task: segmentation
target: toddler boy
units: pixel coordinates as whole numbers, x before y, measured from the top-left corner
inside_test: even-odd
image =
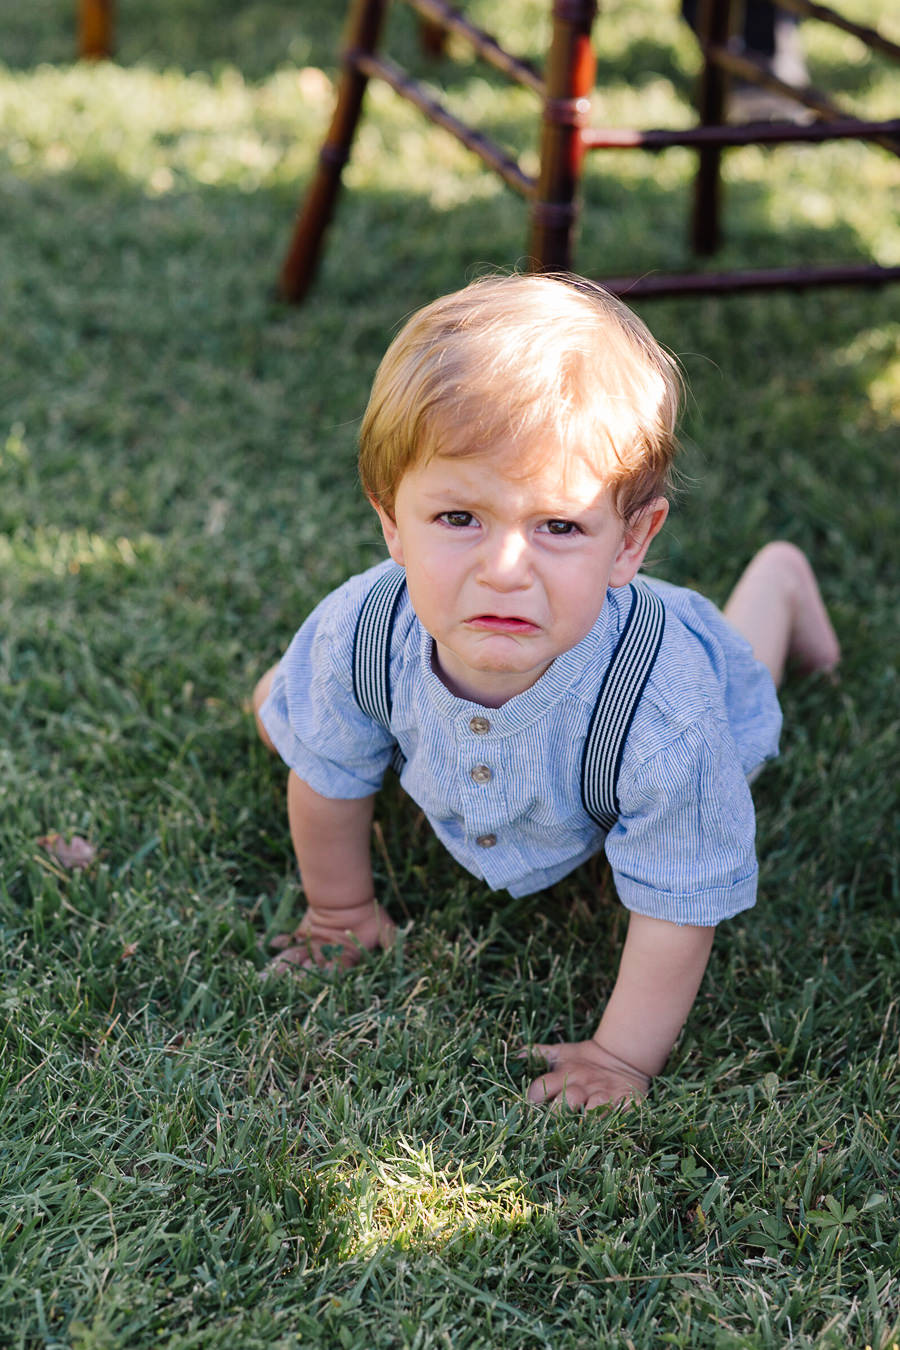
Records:
[[[787,543],[770,544],[749,564],[723,615],[695,592],[636,576],[665,518],[679,396],[678,369],[634,314],[596,286],[576,278],[517,276],[482,279],[414,314],[391,345],[377,372],[361,432],[360,476],[383,529],[390,558],[327,596],[302,625],[283,660],[262,678],[253,696],[260,734],[289,764],[289,823],[308,908],[296,931],[277,940],[276,971],[323,964],[331,948],[350,966],[364,950],[390,944],[395,928],[374,895],[369,846],[374,797],[390,762],[450,853],[488,886],[522,896],[550,885],[604,847],[630,923],[615,986],[594,1036],[582,1042],[534,1047],[549,1067],[530,1087],[529,1098],[588,1108],[643,1094],[663,1066],[699,989],[718,922],[754,905],[757,879],[753,808],[747,780],[776,751],[781,718],[774,689],[789,656],[811,670],[837,664],[838,646],[804,555]]]

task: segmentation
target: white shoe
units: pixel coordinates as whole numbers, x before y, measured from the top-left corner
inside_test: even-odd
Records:
[[[815,120],[815,112],[787,95],[762,87],[742,83],[733,88],[728,96],[727,119],[732,124],[781,121],[790,122],[800,125],[807,125]]]

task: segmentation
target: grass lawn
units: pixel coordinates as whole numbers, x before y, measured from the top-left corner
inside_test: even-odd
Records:
[[[341,6],[325,0],[120,0],[117,61],[74,65],[74,2],[8,3],[0,7],[0,1026],[0,1347],[25,1348],[488,1347],[890,1347],[900,1336],[897,518],[900,333],[898,288],[649,303],[640,312],[682,360],[690,386],[681,496],[652,557],[657,573],[723,600],[751,552],[774,535],[793,539],[812,555],[846,653],[841,680],[787,684],[782,757],[756,785],[762,887],[756,909],[722,927],[701,995],[652,1099],[630,1112],[552,1115],[524,1104],[523,1043],[589,1035],[611,987],[626,920],[601,861],[528,900],[487,892],[449,860],[396,791],[381,803],[375,853],[379,892],[404,930],[399,945],[346,975],[261,983],[262,944],[302,909],[285,823],[282,770],[257,746],[242,702],[312,605],[343,578],[384,556],[376,522],[355,483],[355,434],[377,359],[404,315],[487,265],[512,266],[526,247],[521,203],[384,87],[373,89],[325,264],[310,303],[294,311],[273,298],[273,280],[330,111]],[[727,263],[900,259],[898,160],[883,150],[849,144],[734,153],[727,159]],[[580,267],[596,276],[684,265],[691,156],[592,158]],[[672,0],[612,0],[596,29],[604,119],[647,125],[686,124],[697,53]],[[858,109],[886,115],[897,76],[848,37],[805,25],[812,74]],[[533,160],[532,97],[469,64],[439,67],[453,100]],[[545,0],[475,1],[474,15],[521,51],[538,56],[545,36]],[[67,870],[38,841],[55,832],[87,838],[99,852],[87,869]],[[900,29],[878,0],[846,0],[845,11]],[[416,58],[411,24],[399,14],[397,42]]]

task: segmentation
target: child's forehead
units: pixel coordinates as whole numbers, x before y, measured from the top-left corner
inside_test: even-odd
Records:
[[[564,444],[551,435],[521,439],[514,436],[486,446],[475,446],[463,444],[441,446],[426,462],[451,473],[455,465],[465,474],[488,474],[496,479],[519,483],[538,478],[552,477],[561,482],[589,479],[602,486],[610,482],[610,467],[595,450],[579,444]]]
[[[488,486],[495,492],[498,486],[508,485],[511,496],[521,500],[523,491],[529,498],[541,498],[561,504],[597,504],[602,498],[615,496],[615,488],[608,469],[578,447],[564,447],[554,440],[520,444],[512,439],[481,448],[442,449],[422,460],[411,471],[413,490],[426,495],[458,491],[468,495]]]

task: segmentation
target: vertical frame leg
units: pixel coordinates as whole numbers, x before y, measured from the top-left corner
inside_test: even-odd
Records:
[[[726,80],[724,72],[708,55],[709,45],[725,46],[730,35],[732,0],[701,0],[698,13],[698,31],[704,54],[699,94],[699,112],[701,125],[721,125],[725,118]],[[721,243],[721,147],[704,147],[699,150],[698,172],[695,179],[691,237],[692,247],[695,253],[706,256],[713,254]]]
[[[440,23],[430,19],[421,19],[419,27],[419,35],[421,47],[424,53],[432,58],[439,58],[445,54],[447,31]]]
[[[539,177],[531,214],[531,266],[533,271],[568,270],[571,264],[573,239],[578,212],[577,197],[580,182],[584,149],[581,134],[590,117],[590,95],[593,88],[596,65],[591,43],[591,33],[598,0],[554,0],[552,13],[553,27],[545,78],[546,94],[543,112]]]
[[[314,276],[321,252],[324,235],[332,217],[340,188],[342,171],[349,158],[353,139],[359,119],[368,78],[357,68],[356,59],[360,54],[372,54],[377,46],[389,0],[354,0],[348,19],[343,46],[343,69],[336,106],[325,142],[320,150],[317,169],[297,219],[280,275],[280,290],[286,299],[297,303],[303,299]]]
[[[78,9],[78,46],[80,59],[99,60],[108,58],[112,55],[114,40],[114,0],[79,0]]]

